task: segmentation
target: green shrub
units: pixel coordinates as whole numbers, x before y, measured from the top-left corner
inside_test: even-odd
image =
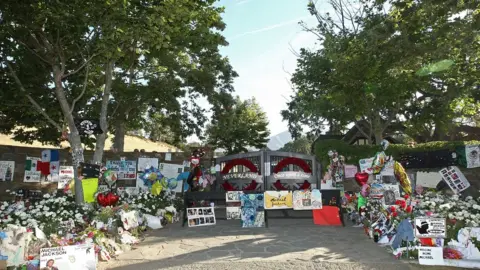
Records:
[[[346,163],[359,166],[359,160],[366,158],[373,157],[376,153],[381,151],[381,145],[349,145],[343,141],[339,140],[335,140],[319,140],[315,142],[315,155],[322,166],[327,166],[329,163],[328,150],[335,150],[346,158]],[[437,141],[435,142],[430,142],[422,144],[418,144],[414,147],[401,144],[391,144],[385,152],[389,156],[393,156],[396,160],[403,154],[415,152],[419,152],[432,151],[446,149],[455,150],[456,147],[468,145],[480,145],[480,141]]]

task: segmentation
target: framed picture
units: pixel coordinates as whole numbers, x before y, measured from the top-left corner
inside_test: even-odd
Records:
[[[215,225],[216,221],[214,209],[213,207],[201,207],[197,208],[187,208],[187,213],[188,225],[189,227],[208,226]]]

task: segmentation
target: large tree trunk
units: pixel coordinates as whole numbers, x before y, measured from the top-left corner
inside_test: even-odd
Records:
[[[110,59],[110,61],[106,63],[105,74],[105,85],[102,99],[100,115],[99,122],[100,120],[100,126],[103,132],[103,133],[96,136],[96,143],[95,150],[93,158],[93,162],[96,164],[101,164],[103,156],[106,138],[107,138],[108,128],[107,116],[108,112],[108,106],[110,99],[111,90],[113,77],[114,61]]]
[[[117,151],[122,152],[124,151],[124,147],[126,131],[126,123],[123,121],[125,120],[118,120],[115,125],[115,129],[114,142],[113,146]]]
[[[72,164],[74,168],[75,196],[76,203],[80,204],[84,202],[82,182],[78,177],[77,173],[77,169],[80,163],[84,161],[83,149],[80,136],[78,131],[75,125],[75,122],[71,110],[70,106],[66,97],[62,82],[63,72],[59,66],[54,65],[53,68],[55,91],[56,96],[61,108],[63,114],[67,122],[70,131],[69,140],[72,150]]]

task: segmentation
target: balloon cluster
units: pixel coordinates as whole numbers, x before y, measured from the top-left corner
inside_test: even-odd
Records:
[[[146,187],[151,188],[156,182],[161,181],[164,177],[161,173],[159,169],[152,166],[151,168],[145,169],[144,173],[140,176],[140,178],[143,182]]]

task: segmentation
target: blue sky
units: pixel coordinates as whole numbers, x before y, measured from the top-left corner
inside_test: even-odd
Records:
[[[316,39],[313,34],[302,31],[297,22],[304,21],[313,27],[316,21],[307,10],[307,0],[220,0],[217,5],[225,7],[224,20],[227,26],[223,33],[230,45],[221,49],[223,55],[228,57],[232,65],[239,75],[234,84],[236,94],[243,99],[255,97],[268,116],[270,122],[269,126],[272,136],[288,129],[286,122],[282,122],[280,111],[286,108],[286,98],[288,99],[292,92],[289,82],[290,76],[287,72],[294,72],[296,65],[296,56],[289,50],[291,45],[297,52],[301,47],[315,48]]]

